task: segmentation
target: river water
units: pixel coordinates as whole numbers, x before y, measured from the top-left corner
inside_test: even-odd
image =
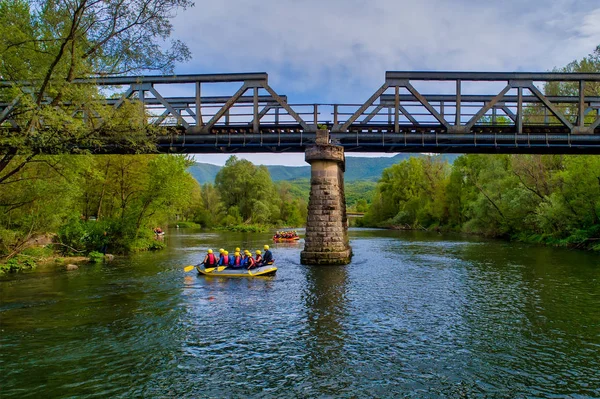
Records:
[[[355,256],[347,267],[309,267],[298,264],[302,244],[271,244],[279,269],[276,276],[251,279],[206,278],[182,271],[185,265],[199,263],[206,248],[260,248],[269,241],[269,234],[211,233],[184,229],[167,233],[168,250],[117,259],[111,264],[83,265],[79,270],[68,272],[48,267],[0,281],[0,398],[8,398],[183,398],[312,397],[373,398],[407,397],[572,398],[600,397],[600,255],[589,253],[470,238],[423,233],[358,229],[349,231]]]

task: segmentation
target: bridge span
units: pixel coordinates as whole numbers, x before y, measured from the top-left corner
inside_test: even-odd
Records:
[[[160,151],[182,153],[289,152],[304,152],[307,146],[314,142],[317,128],[330,130],[330,141],[343,147],[345,151],[368,152],[505,153],[541,153],[600,154],[600,73],[410,72],[386,72],[384,82],[364,103],[348,104],[296,104],[270,87],[266,73],[115,77],[77,80],[77,84],[97,85],[108,97],[102,102],[106,106],[118,108],[127,102],[138,103],[144,107],[149,125],[166,127],[167,133],[156,138]],[[14,116],[19,113],[20,98],[5,95],[15,85],[11,82],[0,81],[0,126],[18,134],[21,127]],[[126,148],[106,146],[90,149],[95,152],[112,153],[127,152]],[[83,118],[92,119],[99,117],[74,108]],[[218,92],[220,87],[228,94],[202,96]]]

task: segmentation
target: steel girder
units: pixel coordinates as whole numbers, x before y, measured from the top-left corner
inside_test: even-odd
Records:
[[[413,150],[435,152],[529,152],[600,153],[600,73],[408,72],[387,72],[384,83],[362,104],[288,104],[287,97],[279,95],[269,86],[267,73],[116,77],[76,80],[77,84],[95,85],[114,96],[103,101],[104,106],[118,108],[129,101],[142,104],[149,124],[166,127],[170,134],[160,139],[159,148],[163,151],[204,152],[243,151],[253,152],[286,151],[302,152],[319,125],[331,130],[331,137],[351,151],[398,151]],[[19,112],[20,98],[29,94],[26,89],[14,98],[2,94],[14,86],[13,82],[0,81],[0,125],[6,131],[18,132],[20,127],[13,116]],[[203,90],[213,94],[212,88],[220,85],[235,89],[234,94],[201,96]],[[558,83],[569,95],[546,95]],[[72,112],[97,121],[100,116],[87,114],[85,110],[73,108]],[[118,151],[107,148],[99,151]]]

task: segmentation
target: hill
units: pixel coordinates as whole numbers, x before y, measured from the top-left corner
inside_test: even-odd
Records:
[[[393,157],[380,157],[376,158],[364,157],[346,157],[346,170],[344,178],[346,182],[361,181],[377,181],[381,176],[383,170],[388,167],[412,156],[419,156],[419,154],[398,154]],[[271,175],[273,181],[308,179],[310,178],[310,166],[294,166],[268,165],[267,168]],[[214,182],[214,178],[221,167],[216,165],[204,163],[196,163],[188,169],[193,177],[201,184]],[[452,155],[440,155],[449,162],[453,162],[458,155],[450,154]]]
[[[200,163],[196,162],[195,164],[189,167],[189,171],[194,178],[201,184],[209,183],[213,183],[216,175],[221,168],[221,166],[205,163]]]

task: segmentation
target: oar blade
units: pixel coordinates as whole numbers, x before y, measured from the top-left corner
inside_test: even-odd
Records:
[[[190,266],[186,266],[184,269],[184,273],[185,271],[186,273],[191,271],[196,267],[192,265],[188,265]]]

